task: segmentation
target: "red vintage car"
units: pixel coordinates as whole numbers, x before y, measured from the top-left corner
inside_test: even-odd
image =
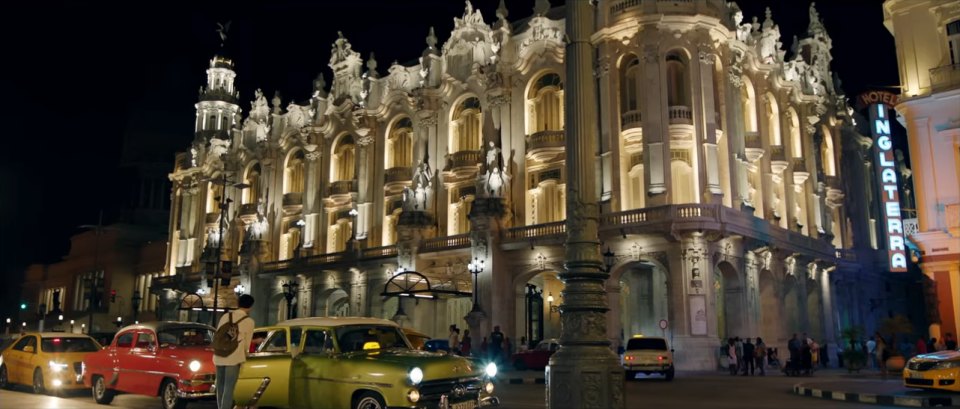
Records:
[[[559,339],[546,339],[539,342],[535,349],[520,352],[513,354],[510,361],[515,369],[519,370],[534,369],[542,370],[548,365],[550,357],[559,349]]]
[[[116,394],[127,393],[160,397],[164,409],[183,409],[189,401],[214,397],[215,367],[213,361],[213,350],[211,346],[214,328],[203,324],[187,322],[155,322],[128,326],[119,331],[109,346],[100,351],[86,355],[83,364],[83,382],[87,387],[91,387],[93,396],[97,403],[108,405]]]

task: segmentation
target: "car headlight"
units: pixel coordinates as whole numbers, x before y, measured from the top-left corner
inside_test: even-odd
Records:
[[[489,363],[485,368],[485,372],[488,377],[495,377],[498,371],[497,365],[494,363]]]
[[[194,360],[190,362],[188,366],[189,368],[192,372],[196,372],[200,370],[201,364],[199,361]]]
[[[414,367],[409,371],[408,375],[411,381],[414,385],[419,384],[423,379],[423,371],[418,367]]]
[[[493,382],[487,381],[484,385],[484,389],[487,394],[492,394],[495,388]]]
[[[52,361],[48,364],[52,372],[58,373],[64,369],[68,367],[68,365],[63,363],[58,363]]]
[[[942,361],[944,362],[940,362],[934,367],[937,369],[943,369],[960,368],[960,361]]]
[[[420,399],[420,394],[418,390],[414,389],[413,389],[408,392],[408,400],[413,403],[417,403]]]

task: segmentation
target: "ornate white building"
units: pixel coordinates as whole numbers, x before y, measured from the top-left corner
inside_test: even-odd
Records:
[[[531,18],[510,22],[502,2],[491,23],[469,4],[443,45],[431,30],[417,65],[392,64],[382,73],[372,55],[365,61],[342,33],[332,46],[329,66],[335,72],[329,89],[321,74],[308,104],[270,100],[258,89],[245,116],[234,82],[237,73],[231,60],[220,53],[211,60],[197,106],[196,139],[174,168],[167,277],[154,280],[154,291],[163,295],[165,308],[210,307],[216,289],[219,306],[235,306],[232,288],[238,284],[257,298],[255,316],[260,325],[287,318],[289,304],[298,316],[355,315],[386,317],[442,338],[451,322],[472,329],[474,346],[498,324],[512,340],[559,336],[565,227],[566,207],[564,92],[577,92],[564,81],[564,13],[540,0]],[[841,152],[852,129],[850,111],[830,69],[831,40],[811,3],[809,31],[785,50],[772,15],[746,23],[736,4],[715,0],[638,1],[599,1],[595,75],[599,91],[600,135],[595,186],[601,196],[601,239],[610,261],[608,334],[614,346],[636,333],[664,334],[672,339],[680,369],[715,368],[721,338],[762,336],[769,345],[783,347],[793,331],[834,342],[841,327],[863,322],[867,293],[880,279],[856,263],[854,231],[867,232],[869,220],[843,204],[846,190],[865,186],[842,183]],[[230,286],[208,289],[206,260],[214,259],[222,242],[222,258],[234,264]],[[232,198],[221,241],[218,196]],[[283,284],[298,283],[288,303]],[[480,313],[470,314],[476,296]],[[227,176],[226,192],[217,181]]]

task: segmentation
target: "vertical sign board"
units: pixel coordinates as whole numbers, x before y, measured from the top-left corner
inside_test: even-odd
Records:
[[[895,159],[892,143],[888,106],[882,103],[872,103],[868,107],[877,158],[876,167],[880,184],[880,191],[885,232],[887,237],[888,263],[891,272],[907,272],[907,257],[904,236],[904,226],[901,217],[900,200]]]

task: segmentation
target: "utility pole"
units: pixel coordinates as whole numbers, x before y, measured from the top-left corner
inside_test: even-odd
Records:
[[[222,279],[222,267],[224,263],[222,255],[226,217],[228,213],[229,204],[234,200],[226,198],[227,188],[228,182],[226,172],[222,172],[220,181],[213,182],[222,185],[221,194],[219,200],[220,214],[220,218],[218,226],[219,232],[216,256],[216,264],[214,268],[214,290],[213,311],[211,315],[211,326],[217,326],[218,294]],[[243,189],[250,186],[242,183],[231,185],[236,188]],[[229,284],[229,277],[227,277],[228,282]],[[231,274],[233,269],[230,269]]]

